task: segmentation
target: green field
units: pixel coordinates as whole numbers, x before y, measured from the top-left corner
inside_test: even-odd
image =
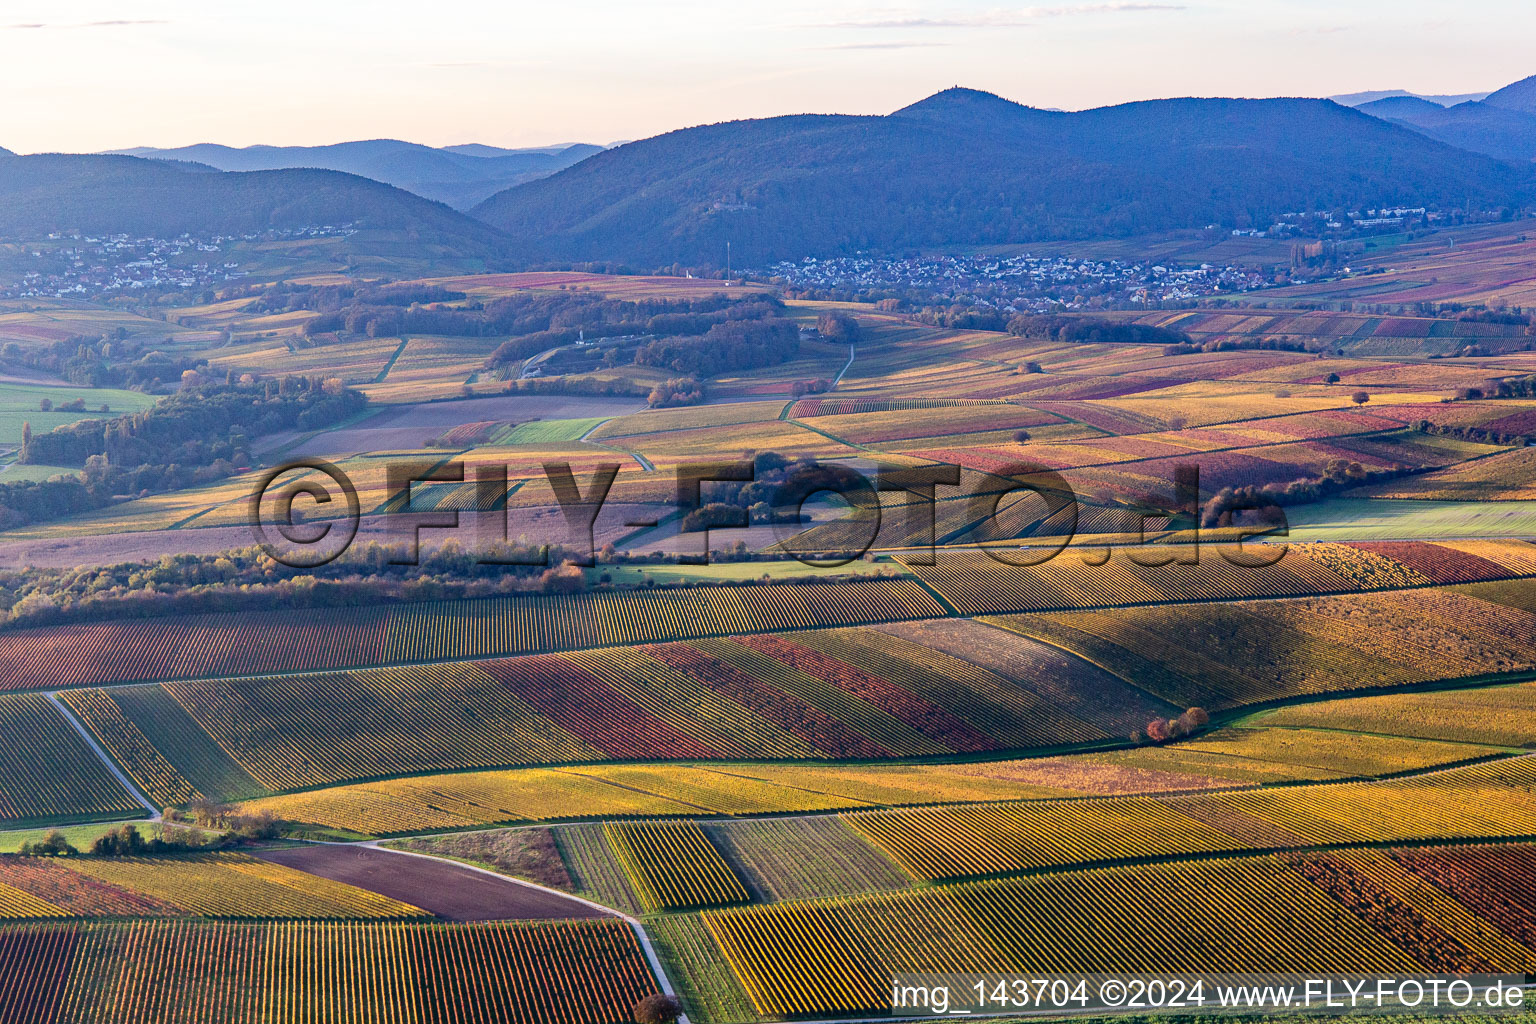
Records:
[[[79,475],[80,469],[68,467],[37,465],[28,465],[13,463],[0,468],[0,483],[33,482],[40,482],[57,475]]]
[[[648,577],[659,583],[685,582],[692,580],[748,580],[764,578],[803,578],[808,576],[867,575],[887,574],[906,575],[893,561],[868,562],[858,559],[841,566],[829,568],[810,566],[793,559],[772,561],[714,562],[708,565],[605,565],[589,570],[588,575],[595,580],[606,574],[614,584],[642,584]]]
[[[1501,502],[1444,502],[1436,501],[1338,498],[1310,505],[1289,507],[1285,511],[1290,526],[1289,541],[1354,541],[1421,539],[1427,540],[1478,537],[1528,537],[1536,534],[1536,503],[1519,501]]]
[[[494,436],[491,442],[499,445],[538,444],[577,441],[610,417],[591,417],[586,418],[547,420],[536,420],[516,425]]]
[[[6,384],[0,384],[0,445],[20,445],[24,423],[30,423],[33,433],[42,433],[79,420],[119,415],[148,408],[155,403],[154,397],[137,392],[119,390]],[[62,411],[57,407],[83,398],[85,411]],[[51,411],[43,412],[39,406],[45,398],[55,407]],[[110,412],[103,414],[100,410],[104,404]]]
[[[70,844],[81,850],[86,850],[97,837],[121,827],[122,820],[89,824],[66,826],[58,829],[66,838]],[[15,854],[25,842],[41,840],[55,829],[48,828],[0,831],[0,854]],[[147,833],[148,822],[139,820],[140,830]]]

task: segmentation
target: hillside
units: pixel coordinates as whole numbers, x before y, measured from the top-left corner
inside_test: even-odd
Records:
[[[1490,106],[1536,115],[1536,76],[1531,76],[1499,89],[1485,98],[1484,102]]]
[[[157,236],[239,234],[268,230],[351,224],[364,231],[393,233],[408,238],[422,250],[441,248],[462,256],[491,257],[505,244],[499,233],[440,204],[365,178],[324,170],[290,170],[237,173],[192,173],[173,164],[130,157],[46,154],[30,156],[0,155],[0,236],[34,238],[56,230]]]
[[[678,260],[720,264],[729,240],[738,266],[817,254],[1119,235],[1214,223],[1237,226],[1266,223],[1283,210],[1384,203],[1505,205],[1530,195],[1532,173],[1452,149],[1410,130],[1322,100],[1177,99],[1136,103],[1075,113],[1046,112],[972,90],[950,89],[887,116],[802,115],[724,123],[682,130],[608,150],[558,174],[499,193],[471,212],[514,236],[518,253],[531,258],[616,258],[654,264]]]
[[[1488,101],[1463,103],[1447,108],[1411,98],[1390,98],[1362,105],[1359,111],[1408,127],[1448,145],[1514,162],[1525,162],[1536,158],[1536,114],[1495,105]]]
[[[1400,89],[1377,90],[1330,96],[1328,98],[1341,105],[1357,108],[1369,103],[1388,98],[1411,98],[1423,100],[1441,106],[1446,107],[1470,101],[1479,101],[1488,97],[1489,93],[1481,92],[1458,94],[1420,94]]]
[[[206,143],[172,149],[141,148],[117,151],[119,155],[199,163],[226,171],[249,171],[300,168],[327,169],[367,177],[461,209],[470,207],[500,190],[544,176],[601,151],[601,147],[583,144],[539,149],[511,150],[473,144],[440,149],[387,138],[311,147],[251,146],[244,149]]]

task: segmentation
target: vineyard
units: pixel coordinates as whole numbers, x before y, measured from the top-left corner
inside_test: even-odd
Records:
[[[365,835],[388,835],[525,822],[649,817],[746,816],[937,804],[1181,792],[1254,784],[1372,778],[1498,755],[1506,748],[1469,742],[1341,733],[1328,728],[1231,728],[1177,744],[1092,753],[972,763],[821,766],[810,764],[631,764],[451,773],[356,784],[255,800],[241,806],[294,822],[336,828]],[[1446,707],[1446,722],[1455,722],[1456,709]],[[1457,691],[1472,696],[1494,691]]]
[[[1422,968],[1411,955],[1273,858],[1262,857],[1113,868],[820,901],[792,902],[703,913],[704,919],[759,1013],[771,1016],[846,1014],[889,1011],[891,973],[1156,972],[1416,972]],[[1156,914],[1132,910],[1156,907]]]
[[[1307,704],[1266,713],[1260,720],[1265,725],[1290,726],[1317,726],[1374,733],[1392,733],[1435,740],[1494,744],[1511,747],[1536,748],[1536,684],[1529,684],[1407,695],[1391,695]]]
[[[300,1024],[484,1024],[562,1022],[573,1024],[624,1024],[635,1002],[656,987],[632,930],[618,919],[540,924],[423,925],[382,923],[278,923],[248,924],[156,922],[7,926],[0,930],[0,960],[7,968],[6,1020],[15,1024],[133,1024],[150,1020],[167,1024],[250,1024],[278,1020]]]
[[[44,696],[33,694],[0,696],[0,729],[7,741],[0,745],[0,823],[13,827],[64,817],[95,819],[131,817],[143,810],[107,770],[58,709]]]
[[[211,918],[299,918],[303,919],[418,918],[428,915],[414,907],[355,887],[237,853],[212,853],[164,857],[74,858],[54,862],[12,857],[0,864],[0,887],[11,893],[24,895],[36,903],[4,901],[6,918],[60,916],[195,916]]]
[[[763,902],[824,897],[906,887],[908,881],[890,862],[869,847],[837,815],[730,822],[704,826],[731,863],[736,866],[755,898]]]
[[[670,910],[744,903],[749,899],[746,889],[698,824],[686,821],[660,821],[606,825],[605,833],[645,909],[649,911]]]
[[[801,1015],[887,1011],[892,972],[1237,972],[1346,970],[1370,973],[1457,971],[1527,973],[1536,959],[1529,944],[1531,919],[1517,900],[1500,899],[1501,885],[1511,882],[1528,894],[1532,847],[1508,846],[1248,858],[1113,868],[852,898],[705,912],[704,920],[761,1015]],[[1156,915],[1126,912],[1131,907],[1158,907]]]
[[[1526,315],[1427,316],[1215,307],[1132,312],[1093,291],[1094,317],[1190,332],[1194,345],[1150,343],[1060,314],[1029,336],[933,326],[917,305],[789,299],[780,313],[806,338],[792,362],[701,378],[702,404],[640,411],[649,389],[685,367],[637,366],[586,299],[720,295],[720,281],[545,273],[440,280],[483,304],[528,287],[548,290],[517,319],[604,343],[543,361],[540,380],[504,381],[503,337],[302,338],[303,310],[251,318],[244,306],[303,302],[299,286],[126,321],[134,352],[157,338],[184,365],[338,377],[391,408],[328,430],[298,429],[253,445],[249,468],[180,491],[138,493],[90,513],[11,527],[0,678],[0,863],[0,1024],[633,1024],[637,1001],[673,984],[697,1024],[887,1014],[894,973],[1536,974],[1536,613],[1536,545],[1526,537],[1536,427]],[[244,560],[240,599],[175,551],[212,550],[245,524],[254,476],[273,458],[327,453],[357,484],[369,540],[401,499],[386,473],[393,458],[447,457],[509,467],[509,536],[564,523],[545,463],[623,463],[595,535],[602,565],[501,579],[447,555],[417,574],[338,562],[312,596],[280,566]],[[866,559],[801,574],[762,515],[771,480],[709,483],[699,499],[752,507],[741,548],[707,568],[671,556],[703,546],[669,513],[681,464],[743,459],[776,475],[807,459],[874,473],[921,465],[959,472],[931,509],[937,564],[920,565],[931,525],[916,492],[888,492]],[[1279,487],[1302,543],[1268,545],[1210,522],[1239,488]],[[117,856],[91,845],[120,819],[143,814],[137,796],[170,810],[156,837],[218,827],[218,846]],[[371,839],[533,882],[481,907],[460,869],[331,843]],[[860,547],[864,523],[819,500],[801,550]],[[1056,470],[1085,501],[1056,511],[1008,478],[1023,461]],[[108,334],[71,301],[50,320],[17,312],[48,343]],[[1201,468],[1199,548],[1188,515],[1163,516],[1179,465]],[[474,485],[418,488],[419,509],[485,510]],[[1271,241],[1170,239],[1168,265],[1197,251],[1282,252]],[[854,315],[859,329],[837,343],[811,335],[820,313]],[[450,925],[443,919],[590,912],[614,917]],[[637,308],[622,330],[651,332],[681,319]],[[154,610],[242,607],[271,589],[265,611],[160,615]],[[611,355],[587,380],[559,382],[561,365]],[[429,290],[409,315],[450,320]],[[1422,247],[1394,236],[1371,262]],[[1141,264],[1134,243],[1095,243]],[[671,978],[652,975],[646,936]],[[144,556],[143,572],[104,564]]]
[[[1031,652],[1048,650],[1002,630],[983,631],[1010,640],[1015,664],[1010,677],[918,643],[860,628],[679,642],[473,662],[238,679],[204,679],[68,692],[69,704],[136,781],[166,806],[201,792],[242,797],[423,772],[629,760],[878,758],[1055,746],[1110,737],[1090,723],[1089,702],[1110,693],[1089,670],[1046,679],[1032,671]]]
[[[122,766],[135,784],[159,807],[180,805],[204,795],[171,765],[138,726],[126,716],[111,694],[103,690],[75,690],[63,692],[61,698],[75,715],[95,734],[117,763]]]
[[[1237,790],[1196,796],[1138,797],[1086,801],[1038,802],[850,813],[843,820],[920,881],[942,881],[1142,857],[1317,845],[1536,836],[1536,795],[1528,788],[1536,773],[1536,758],[1516,758],[1390,781]]]
[[[659,641],[684,636],[853,624],[944,615],[944,610],[919,584],[905,578],[544,595],[392,606],[218,614],[82,624],[0,633],[0,688],[13,690],[207,676],[310,670],[415,660],[439,660]]]
[[[411,661],[430,661],[665,641],[682,637],[802,629],[943,617],[947,610],[912,579],[875,579],[595,592],[387,606],[184,616],[62,625],[51,629],[0,633],[0,687],[14,690],[197,677],[311,670]],[[1491,579],[1536,573],[1536,551],[1522,541],[1391,546],[1410,565],[1361,545],[1296,545],[1273,567],[1237,567],[1207,550],[1198,565],[1140,566],[1119,553],[1103,566],[1088,565],[1068,554],[1036,566],[1010,567],[976,552],[945,551],[934,566],[910,567],[963,615],[1131,604],[1313,594]]]
[[[1536,669],[1536,614],[1512,606],[1483,601],[1453,590],[1425,588],[1395,592],[1245,603],[1150,607],[1008,616],[987,621],[1076,654],[1177,705],[1219,708],[1302,695]]]
[[[1381,545],[1291,544],[1273,565],[1254,567],[1233,565],[1207,544],[1199,553],[1199,564],[1139,565],[1128,551],[1117,552],[1103,565],[1091,565],[1070,550],[1037,565],[1013,566],[976,551],[940,551],[935,566],[907,565],[963,614],[1060,610],[1168,602],[1231,600],[1254,597],[1297,596],[1419,586],[1437,582],[1488,580],[1531,574],[1529,559],[1536,551],[1526,541],[1486,542],[1486,553],[1471,557],[1466,545],[1421,544],[1386,546],[1441,578],[1433,579],[1373,548]],[[1146,561],[1166,559],[1178,551],[1153,549],[1134,554]]]

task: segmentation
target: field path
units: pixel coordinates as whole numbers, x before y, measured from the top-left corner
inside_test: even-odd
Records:
[[[847,361],[831,384],[830,390],[834,390],[838,385],[852,365],[855,359],[855,345],[849,344],[849,356]]]
[[[571,904],[578,904],[592,912],[581,916],[616,916],[626,921],[634,931],[660,989],[666,995],[677,997],[677,992],[662,966],[651,939],[638,919],[622,912],[585,899],[531,882],[475,866],[446,860],[423,853],[382,847],[376,840],[360,844],[342,843],[311,843],[317,847],[348,849],[370,849],[382,855],[416,859],[437,866],[435,871],[463,872],[487,877],[501,883],[522,887]],[[686,1013],[678,1017],[679,1024],[690,1024]],[[436,874],[439,879],[445,876]]]
[[[562,919],[610,916],[614,913],[553,890],[523,885],[509,876],[478,874],[466,865],[442,859],[397,856],[404,851],[369,846],[318,844],[254,850],[255,857],[380,894],[416,906],[446,920],[462,922],[500,920]]]
[[[163,813],[136,786],[107,754],[81,722],[73,715],[59,698],[57,690],[46,694],[47,698],[87,744],[105,766],[131,796],[147,810],[152,821],[159,821]]]

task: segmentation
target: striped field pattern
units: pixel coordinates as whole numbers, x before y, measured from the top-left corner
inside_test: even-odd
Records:
[[[727,905],[748,902],[749,896],[745,887],[697,823],[689,821],[657,821],[607,824],[604,831],[644,907],[651,911]]]
[[[1526,755],[1395,780],[1238,790],[1205,795],[1032,802],[848,813],[843,820],[917,879],[931,881],[972,878],[1157,855],[1191,854],[1338,844],[1536,836],[1536,758]]]
[[[446,925],[352,922],[233,923],[181,922],[66,923],[0,927],[0,963],[5,1001],[0,1016],[7,1024],[262,1024],[439,1024],[623,1024],[637,1001],[656,987],[633,932],[619,919],[567,922]]]
[[[945,615],[945,609],[918,583],[907,578],[851,581],[596,592],[366,607],[232,613],[65,625],[0,634],[0,691],[352,667],[408,661],[443,660],[659,641],[680,637],[890,621]]]
[[[62,817],[94,819],[129,817],[142,808],[107,770],[58,709],[41,694],[0,695],[0,783],[0,822],[13,825],[45,822]]]

